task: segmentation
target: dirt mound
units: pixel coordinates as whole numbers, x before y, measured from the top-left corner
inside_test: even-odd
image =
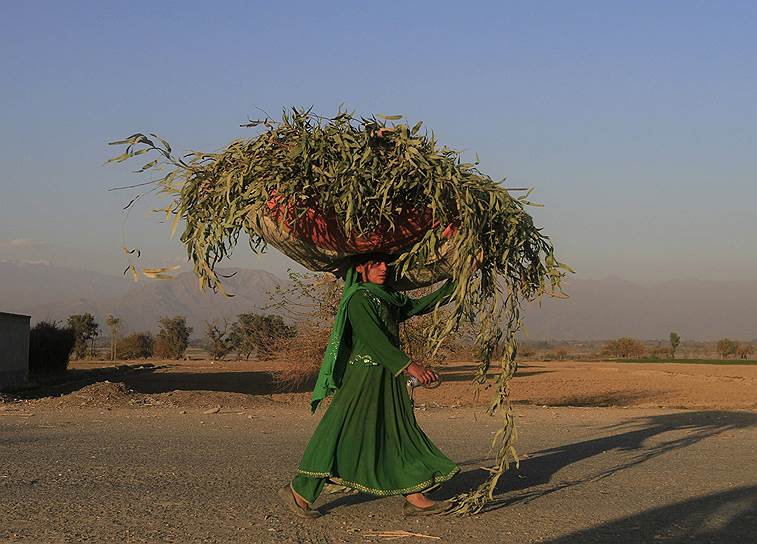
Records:
[[[58,398],[58,405],[73,407],[77,406],[86,407],[105,407],[109,408],[124,407],[135,405],[153,404],[144,395],[137,393],[128,387],[124,383],[116,382],[111,382],[106,380],[89,385],[71,393]]]
[[[62,408],[143,408],[153,406],[157,406],[177,408],[205,408],[219,406],[230,408],[254,408],[263,405],[269,405],[276,402],[268,396],[255,396],[237,393],[206,391],[184,391],[176,390],[163,393],[141,393],[129,387],[125,382],[113,382],[105,380],[88,385],[68,394],[57,397],[44,397],[35,402],[40,403],[51,403]]]
[[[159,404],[173,407],[196,408],[207,408],[217,406],[228,408],[256,408],[262,406],[269,406],[276,401],[270,395],[253,395],[229,392],[220,392],[205,390],[189,391],[176,390],[158,394],[149,397],[153,404]]]

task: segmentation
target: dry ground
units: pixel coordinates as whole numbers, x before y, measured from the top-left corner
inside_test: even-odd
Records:
[[[319,503],[327,515],[310,524],[291,518],[272,494],[292,473],[318,418],[307,413],[307,392],[275,392],[270,373],[276,363],[188,361],[114,367],[110,362],[75,363],[67,381],[0,397],[0,542],[56,543],[61,542],[375,542],[369,531],[402,529],[440,538],[442,542],[520,543],[715,542],[754,542],[757,517],[757,367],[696,365],[554,362],[523,365],[513,387],[517,406],[522,464],[502,479],[490,510],[472,518],[401,519],[399,498],[377,500],[363,495],[327,495]],[[474,407],[468,380],[472,365],[459,363],[442,369],[444,382],[441,388],[416,392],[419,421],[436,443],[461,465],[463,472],[440,492],[443,498],[483,480],[487,444],[497,424]],[[415,536],[398,542],[440,542]]]
[[[529,362],[521,364],[513,383],[512,398],[517,403],[556,406],[584,406],[659,407],[693,409],[757,409],[757,365],[713,365],[657,363],[567,362]],[[279,392],[270,372],[283,367],[276,361],[187,361],[131,362],[127,365],[101,361],[78,361],[73,363],[68,382],[57,386],[50,386],[28,396],[41,396],[41,403],[76,405],[77,397],[63,397],[57,400],[48,397],[79,391],[88,384],[109,380],[122,383],[134,392],[149,396],[150,402],[178,406],[255,406],[265,401],[290,402],[306,406],[312,384],[305,384],[296,392]],[[416,389],[416,403],[432,406],[475,406],[475,388],[469,384],[476,366],[469,362],[453,362],[438,368],[443,385],[434,390]],[[478,404],[486,404],[491,390],[481,388]]]

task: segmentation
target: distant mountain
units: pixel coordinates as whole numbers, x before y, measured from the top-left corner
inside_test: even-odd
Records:
[[[32,263],[19,261],[0,260],[0,311],[29,314],[30,308],[83,298],[97,299],[124,295],[134,284],[130,279],[84,270],[61,267],[39,262]]]
[[[268,293],[284,281],[270,273],[262,270],[230,269],[218,269],[219,273],[233,276],[224,280],[224,287],[234,297],[227,297],[208,290],[200,291],[195,276],[190,272],[180,274],[173,280],[142,280],[136,283],[126,279],[82,271],[72,274],[70,269],[46,266],[44,270],[34,270],[35,264],[22,267],[31,272],[25,275],[16,270],[6,276],[1,269],[3,290],[0,294],[0,310],[31,315],[33,323],[42,320],[64,320],[71,314],[91,312],[102,326],[106,315],[113,314],[122,318],[125,331],[155,330],[159,319],[164,316],[184,315],[197,336],[202,336],[205,320],[233,318],[240,313],[258,310],[268,302]],[[41,293],[35,293],[34,286],[36,282],[46,283]],[[27,297],[11,296],[14,286],[21,292],[25,292]],[[87,292],[86,281],[92,281],[92,290]],[[50,302],[42,302],[44,296],[49,296]]]
[[[757,338],[757,281],[718,282],[691,279],[668,281],[648,288],[619,278],[591,280],[573,278],[566,281],[565,290],[570,299],[545,299],[540,306],[532,304],[525,312],[526,335],[533,339],[598,340],[629,336],[645,339],[665,339],[673,330],[686,339],[711,340],[727,337],[748,340]]]
[[[528,339],[601,340],[629,335],[642,339],[664,339],[674,330],[688,340],[712,340],[724,337],[747,340],[757,338],[757,281],[720,282],[696,280],[673,280],[649,287],[616,278],[597,280],[571,278],[564,284],[569,299],[545,299],[541,305],[534,304],[524,309],[525,335]],[[105,315],[112,313],[121,317],[127,330],[155,330],[160,316],[184,315],[195,329],[195,336],[202,336],[205,320],[236,317],[239,313],[260,310],[268,301],[268,293],[286,281],[266,271],[245,269],[219,270],[225,275],[236,272],[235,276],[224,281],[225,287],[236,296],[231,298],[198,289],[196,279],[191,272],[179,274],[176,279],[163,281],[145,280],[135,284],[129,279],[90,272],[40,264],[25,264],[0,261],[0,311],[31,314],[33,323],[42,319],[63,319],[74,313],[92,312],[103,324]]]

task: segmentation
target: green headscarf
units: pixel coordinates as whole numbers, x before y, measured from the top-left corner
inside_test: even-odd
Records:
[[[385,302],[401,307],[405,305],[409,300],[404,294],[387,290],[380,285],[369,282],[357,282],[359,276],[354,266],[351,266],[345,275],[343,292],[332,331],[324,355],[311,400],[311,409],[313,413],[322,400],[340,387],[342,379],[350,353],[350,343],[349,332],[346,326],[348,322],[347,309],[351,297],[362,288],[369,291]]]

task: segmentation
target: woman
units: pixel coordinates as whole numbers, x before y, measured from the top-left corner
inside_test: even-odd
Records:
[[[399,323],[413,316],[429,312],[438,304],[447,303],[455,285],[450,281],[433,293],[415,301],[385,286],[388,275],[388,255],[367,255],[346,273],[344,294],[313,395],[313,411],[327,394],[336,391],[331,403],[308,444],[294,480],[278,493],[293,512],[301,517],[314,518],[321,514],[311,507],[327,482],[332,481],[376,496],[405,495],[404,515],[426,515],[444,512],[450,504],[430,500],[424,493],[452,477],[460,469],[436,447],[418,426],[405,383],[407,378],[403,373],[413,376],[423,385],[439,379],[433,371],[411,360],[399,347]]]

